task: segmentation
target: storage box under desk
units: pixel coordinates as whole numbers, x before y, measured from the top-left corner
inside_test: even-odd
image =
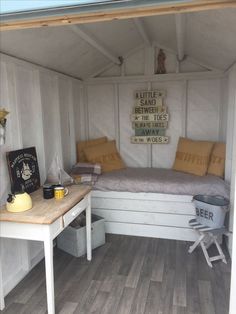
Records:
[[[76,228],[69,226],[57,237],[57,246],[62,250],[76,257],[79,257],[86,254],[86,226]],[[102,245],[105,244],[105,219],[99,216],[92,214],[92,249],[93,249]]]

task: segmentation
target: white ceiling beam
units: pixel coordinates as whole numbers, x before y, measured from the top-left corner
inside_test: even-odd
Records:
[[[89,76],[85,77],[84,81],[85,80],[92,78],[95,78],[100,75],[104,72],[105,72],[109,70],[115,66],[114,63],[110,62],[111,63],[106,64],[104,67],[100,68],[92,73],[93,74],[89,74]]]
[[[187,56],[187,61],[191,62],[192,63],[200,66],[210,71],[218,71],[222,72],[222,70],[218,68],[214,67],[199,60],[193,57],[189,56]]]
[[[81,38],[85,41],[90,45],[96,49],[101,53],[115,64],[120,65],[121,65],[121,63],[120,59],[113,54],[105,47],[100,43],[98,39],[97,39],[86,31],[80,26],[76,25],[70,25],[69,28]]]
[[[114,63],[110,62],[112,63],[110,63],[99,69],[93,73],[89,75],[86,79],[94,78],[100,75],[104,72],[110,69],[114,66]],[[144,48],[144,44],[140,45],[132,49],[125,54],[123,55],[123,59],[125,60],[130,56],[134,54],[143,48]]]
[[[175,14],[175,22],[176,30],[177,48],[177,53],[178,61],[182,61],[184,59],[185,55],[185,39],[186,21],[186,16],[183,14],[177,13],[179,14]]]
[[[236,67],[236,61],[234,61],[234,62],[230,64],[230,65],[225,71],[226,73],[230,71],[231,71],[231,68],[232,70],[235,65]]]
[[[79,77],[74,75],[70,75],[69,73],[62,72],[46,66],[36,63],[33,62],[26,59],[20,58],[17,56],[12,55],[0,52],[0,59],[1,61],[10,62],[19,66],[27,69],[32,70],[32,68],[39,71],[40,72],[42,71],[43,73],[48,72],[49,74],[54,73],[58,74],[56,75],[63,78],[67,78],[69,77],[74,80],[78,83],[78,81],[82,82],[84,80],[83,79]]]
[[[151,46],[151,44],[152,44],[148,33],[142,20],[140,19],[142,18],[134,18],[133,21],[136,27],[136,28],[138,31],[145,44]]]
[[[101,82],[106,83],[117,83],[136,82],[134,83],[143,82],[141,83],[148,82],[154,82],[175,81],[198,80],[202,80],[210,78],[221,78],[225,76],[225,74],[223,71],[219,72],[209,71],[205,71],[201,72],[176,73],[172,73],[159,75],[158,74],[152,75],[132,75],[121,77],[122,76],[104,77],[93,78],[85,80],[84,81],[85,84],[100,84]]]

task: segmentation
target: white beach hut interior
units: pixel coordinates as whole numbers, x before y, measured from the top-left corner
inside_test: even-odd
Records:
[[[86,257],[75,258],[54,246],[54,260],[56,313],[158,313],[217,314],[236,313],[236,304],[232,294],[236,292],[236,281],[233,269],[236,260],[233,217],[235,192],[236,109],[236,7],[191,12],[146,16],[57,26],[2,30],[0,40],[0,107],[7,109],[6,141],[0,148],[0,201],[3,206],[11,189],[5,152],[36,146],[41,181],[43,185],[53,158],[57,154],[68,174],[77,161],[76,143],[106,136],[109,141],[115,140],[117,149],[126,167],[142,174],[144,191],[134,191],[134,181],[130,190],[122,189],[124,182],[120,181],[113,187],[104,187],[103,176],[112,177],[109,173],[102,174],[98,179],[101,189],[93,189],[91,199],[92,213],[105,218],[106,244],[94,250],[92,261],[87,263]],[[44,268],[44,252],[42,242],[5,238],[1,238],[1,258],[0,281],[1,299],[5,298],[3,313],[46,313],[47,307]],[[179,137],[202,141],[226,143],[225,170],[223,179],[216,176],[217,189],[213,190],[212,176],[208,184],[196,180],[196,185],[204,184],[201,190],[198,186],[194,194],[179,192],[178,188],[184,179],[175,182],[177,193],[168,181],[169,173],[162,169],[173,169]],[[222,246],[226,256],[227,264],[221,261],[213,262],[213,268],[208,266],[200,246],[190,255],[187,248],[198,238],[197,232],[188,224],[195,216],[192,196],[205,193],[220,194],[230,200],[227,228],[229,232],[223,239]],[[135,103],[134,94],[139,91],[164,91],[166,95],[163,101],[168,110],[169,120],[164,136],[168,137],[168,143],[156,144],[130,143],[136,131],[132,127],[131,116]],[[156,174],[164,177],[160,185],[160,192],[152,190],[152,182],[156,169],[161,169]],[[157,74],[159,52],[164,52],[166,73]],[[191,175],[189,181],[196,179]]]

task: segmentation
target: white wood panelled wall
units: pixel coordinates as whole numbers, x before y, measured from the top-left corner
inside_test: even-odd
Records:
[[[220,77],[208,78],[204,78],[204,73],[201,79],[189,78],[183,78],[180,80],[178,75],[173,75],[169,81],[162,81],[154,80],[150,77],[144,76],[143,82],[134,78],[127,81],[125,77],[113,82],[97,79],[86,83],[84,92],[86,95],[83,99],[87,102],[83,104],[84,116],[77,117],[86,130],[83,134],[77,134],[77,139],[92,138],[105,135],[112,139],[116,139],[118,147],[124,160],[128,166],[146,167],[151,166],[155,167],[170,168],[174,160],[176,148],[179,136],[187,136],[194,139],[213,140],[211,141],[225,140],[223,137],[225,133],[222,129],[226,126],[222,124],[220,115],[222,112],[221,91],[223,84]],[[130,116],[134,102],[134,92],[137,90],[148,89],[149,85],[153,89],[165,89],[167,92],[167,96],[164,102],[168,107],[170,115],[169,126],[166,133],[170,138],[170,143],[167,145],[152,145],[152,151],[148,145],[144,145],[130,144],[130,137],[135,133],[131,125]]]
[[[235,200],[236,196],[236,139],[236,64],[231,69],[229,75],[229,104],[228,102],[229,107],[228,114],[229,120],[227,136],[227,141],[229,144],[229,149],[227,149],[227,158],[231,159],[231,173],[232,177],[231,184],[231,197],[230,201],[231,209],[230,230],[233,231],[233,236],[229,240],[233,242],[229,244],[232,245],[232,258],[231,281],[230,304],[230,310],[229,314],[234,314],[236,311],[236,300],[235,296],[236,292],[236,235],[236,217],[235,213],[236,209],[236,204]]]
[[[76,120],[79,121],[80,130],[76,130],[76,139],[83,139],[93,138],[106,135],[111,139],[115,139],[125,162],[128,166],[147,167],[159,167],[170,168],[173,163],[177,144],[179,136],[187,136],[191,138],[216,141],[220,140],[225,141],[226,135],[226,127],[227,111],[223,108],[226,97],[224,90],[227,86],[227,81],[222,73],[215,71],[209,71],[188,61],[184,60],[178,69],[186,73],[176,73],[176,55],[170,50],[165,51],[167,57],[166,61],[167,75],[155,75],[155,58],[157,51],[155,45],[147,47],[141,46],[131,52],[124,60],[124,64],[120,67],[114,64],[108,69],[101,73],[99,77],[87,79],[84,85],[83,97],[79,107]],[[168,107],[170,115],[169,126],[166,133],[170,138],[170,143],[166,145],[146,145],[130,144],[130,138],[134,131],[131,126],[130,116],[134,102],[134,91],[143,89],[164,89],[168,92],[164,102]]]
[[[10,113],[7,118],[7,125],[6,144],[0,147],[0,204],[5,204],[7,195],[10,191],[10,186],[5,153],[8,151],[36,145],[42,184],[44,182],[48,168],[55,154],[58,154],[63,162],[65,169],[69,169],[75,162],[75,144],[74,107],[78,107],[77,104],[78,96],[81,86],[79,81],[52,71],[23,62],[16,59],[1,55],[0,100],[0,107],[5,107]],[[41,244],[34,242],[1,239],[1,267],[4,291],[6,295],[17,283],[43,256]]]
[[[229,230],[233,233],[233,228],[236,224],[234,224],[235,200],[235,189],[236,185],[235,181],[236,167],[235,165],[236,161],[236,107],[235,109],[236,103],[236,66],[233,66],[229,72],[228,79],[228,103],[227,134],[227,142],[226,157],[226,161],[228,166],[226,170],[226,177],[227,179],[231,178],[230,209],[230,213]],[[231,251],[232,245],[232,233],[229,237],[229,247]]]

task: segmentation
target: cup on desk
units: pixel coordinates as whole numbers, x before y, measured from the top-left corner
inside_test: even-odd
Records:
[[[54,197],[54,188],[53,186],[49,184],[45,184],[44,186],[43,184],[43,195],[44,199],[50,199]]]
[[[55,187],[54,188],[54,198],[57,199],[61,199],[65,197],[68,193],[68,189],[62,186],[57,186]]]

